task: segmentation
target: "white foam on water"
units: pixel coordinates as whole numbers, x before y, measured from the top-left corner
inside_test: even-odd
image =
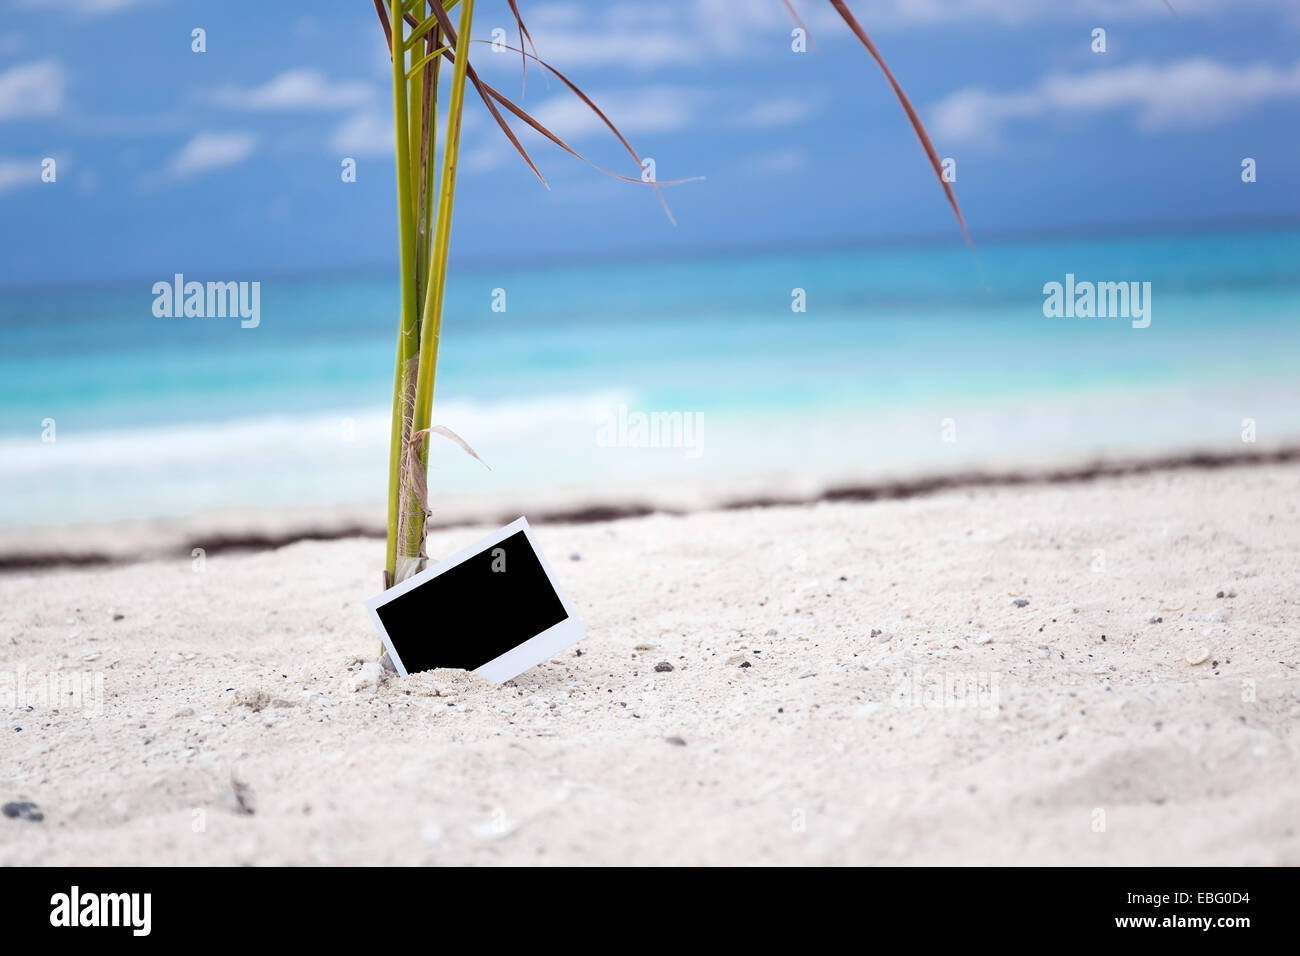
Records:
[[[0,525],[22,526],[190,514],[219,508],[354,503],[385,498],[392,413],[378,408],[355,414],[324,412],[306,417],[270,416],[184,426],[163,426],[78,432],[74,421],[60,419],[54,443],[43,443],[37,431],[29,438],[0,438]],[[627,396],[611,393],[492,403],[448,402],[435,406],[434,423],[446,425],[467,441],[490,464],[528,460],[531,480],[546,480],[544,465],[552,457],[562,465],[564,444],[589,443],[597,414]],[[430,468],[443,486],[465,488],[510,477],[511,471],[490,472],[443,437],[430,437]]]
[[[733,409],[702,413],[698,447],[634,447],[634,443],[610,444],[599,426],[619,409],[696,414],[697,410],[643,408],[632,393],[557,394],[534,401],[448,402],[435,406],[434,423],[448,426],[476,449],[491,471],[441,436],[430,437],[430,486],[433,493],[528,503],[560,488],[576,501],[641,500],[656,489],[722,485],[781,494],[807,493],[820,484],[902,477],[973,468],[1000,469],[1111,457],[1150,457],[1175,451],[1206,450],[1224,453],[1254,450],[1241,441],[1242,418],[1255,418],[1262,447],[1300,438],[1300,389],[1219,388],[1198,391],[1152,387],[1115,389],[1009,399],[964,400],[951,407],[927,400],[900,406],[761,412]],[[382,511],[387,484],[390,414],[377,408],[355,416],[326,412],[300,419],[278,416],[202,424],[78,433],[74,422],[60,421],[57,443],[11,438],[0,440],[0,525],[16,527],[196,514],[214,510],[363,505]],[[944,442],[944,420],[953,419],[956,441]]]

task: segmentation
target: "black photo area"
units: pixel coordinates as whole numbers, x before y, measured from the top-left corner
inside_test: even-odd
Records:
[[[408,674],[440,667],[474,670],[567,618],[566,613],[524,531],[518,532],[376,609],[378,615]]]

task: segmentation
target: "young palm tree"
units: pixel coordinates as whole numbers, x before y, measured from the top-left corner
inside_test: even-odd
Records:
[[[508,140],[540,180],[545,181],[501,110],[528,126],[574,157],[588,161],[523,109],[481,79],[470,62],[469,43],[475,7],[474,0],[372,0],[391,54],[402,296],[395,373],[388,492],[387,548],[384,581],[387,588],[421,569],[425,558],[425,524],[429,515],[427,485],[428,437],[435,433],[451,439],[477,458],[473,450],[449,429],[432,423],[431,416],[466,85],[470,84]],[[519,47],[506,47],[519,55],[525,76],[529,60],[539,65],[590,108],[637,163],[636,178],[601,169],[607,175],[653,188],[670,219],[671,215],[659,189],[677,182],[643,182],[641,157],[598,106],[559,70],[539,58],[515,0],[507,0],[517,26]],[[918,136],[965,236],[970,241],[951,185],[943,179],[939,157],[906,95],[844,0],[828,0],[881,68]],[[451,71],[445,108],[439,108],[439,80],[444,61]],[[439,121],[444,125],[441,171],[436,169]],[[788,0],[781,0],[797,22],[799,18]]]

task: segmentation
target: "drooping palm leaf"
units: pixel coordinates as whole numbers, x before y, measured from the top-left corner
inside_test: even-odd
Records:
[[[516,0],[508,0],[510,8],[516,20],[519,36],[519,44],[521,55],[521,102],[524,98],[526,90],[527,59],[523,54],[525,39],[532,48],[535,57],[537,53],[537,49],[519,11]]]
[[[675,225],[676,221],[659,187],[700,180],[701,176],[660,182],[622,175],[603,168],[584,157],[520,106],[516,104],[481,79],[470,63],[467,75],[504,134],[533,172],[545,184],[545,179],[496,106],[490,101],[494,100],[538,132],[573,156],[603,173],[626,182],[652,186],[669,220]],[[642,158],[608,116],[575,83],[553,66],[532,53],[504,44],[504,48],[512,52],[519,52],[523,58],[533,60],[564,83],[606,126],[637,163],[638,169],[642,169]],[[452,49],[443,53],[444,57],[454,63],[457,44],[455,29],[435,4],[434,15],[439,19],[441,28],[448,36]],[[524,34],[532,42],[525,25]]]
[[[831,4],[846,22],[851,30],[872,56],[892,87],[924,149],[934,171],[939,180],[968,245],[974,247],[951,184],[944,177],[941,162],[929,136],[913,106],[875,45],[850,10],[844,0],[830,0]]]
[[[665,181],[650,181],[623,175],[601,167],[577,151],[520,107],[512,102],[486,83],[482,85],[486,93],[540,134],[576,158],[607,176],[634,184],[666,186],[675,185],[702,180],[705,177],[689,177]],[[532,54],[525,55],[563,79],[561,74],[548,64]],[[635,150],[631,148],[614,127],[610,123],[610,127],[629,150],[640,166],[641,160]],[[592,102],[591,107],[598,117],[605,118],[603,113]],[[576,93],[590,104],[582,92],[573,87]],[[508,45],[503,45],[505,49],[514,52],[515,48]]]

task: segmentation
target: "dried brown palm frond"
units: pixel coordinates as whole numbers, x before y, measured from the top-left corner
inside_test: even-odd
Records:
[[[851,30],[868,51],[886,77],[905,112],[939,180],[968,245],[973,248],[973,244],[951,184],[944,177],[940,159],[924,126],[906,94],[888,66],[879,51],[843,0],[830,0],[831,4],[845,21]]]

